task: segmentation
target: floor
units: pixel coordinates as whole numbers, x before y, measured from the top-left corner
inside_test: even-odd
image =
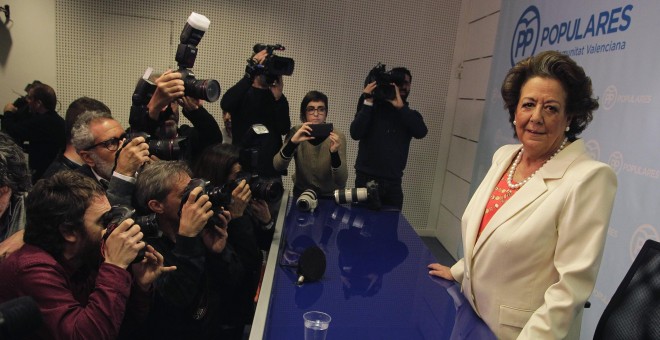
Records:
[[[420,237],[435,256],[439,263],[444,264],[442,265],[450,266],[456,263],[456,261],[437,239],[433,237]]]

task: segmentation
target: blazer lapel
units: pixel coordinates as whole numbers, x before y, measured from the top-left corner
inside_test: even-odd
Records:
[[[512,196],[493,216],[476,242],[472,255],[476,255],[492,233],[544,193],[549,190],[546,181],[561,178],[564,174],[570,165],[584,150],[584,142],[580,139],[573,142],[554,158],[543,166],[541,170]],[[491,190],[481,206],[485,207],[487,201],[490,196]],[[500,171],[500,177],[504,173]]]

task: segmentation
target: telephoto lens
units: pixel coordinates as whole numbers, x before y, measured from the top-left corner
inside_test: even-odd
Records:
[[[368,193],[367,188],[351,188],[353,189],[334,190],[334,197],[337,204],[341,204],[366,201],[368,197]]]
[[[312,189],[307,189],[300,195],[296,202],[297,208],[301,211],[312,211],[318,206],[318,202],[316,193]]]

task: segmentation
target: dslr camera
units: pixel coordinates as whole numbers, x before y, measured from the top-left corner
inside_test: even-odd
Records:
[[[101,217],[101,224],[106,228],[106,232],[103,237],[105,241],[113,231],[125,220],[133,217],[135,224],[139,225],[144,236],[144,238],[160,237],[160,231],[157,224],[155,214],[151,214],[149,215],[132,217],[136,210],[124,205],[117,205],[110,207],[112,208]],[[137,257],[131,263],[139,263],[144,257],[145,252],[142,248],[138,253]]]
[[[197,199],[202,195],[208,195],[212,205],[211,209],[213,214],[206,224],[205,228],[211,228],[216,225],[220,226],[223,223],[217,215],[223,211],[223,208],[228,206],[232,201],[231,190],[226,190],[225,187],[215,187],[207,180],[200,178],[194,178],[189,182],[184,190],[184,193],[182,197],[178,213],[180,215],[184,204],[186,203],[191,192],[197,187],[201,187],[202,191],[196,199]]]
[[[400,87],[405,81],[405,74],[398,72],[386,71],[386,65],[379,63],[375,67],[371,69],[365,81],[365,86],[370,83],[375,81],[377,85],[373,93],[374,99],[384,101],[394,100],[396,97],[396,91],[393,84]]]
[[[173,138],[168,136],[158,137],[152,136],[144,132],[134,131],[126,132],[126,140],[125,145],[133,139],[137,137],[143,137],[148,145],[149,147],[149,154],[157,157],[162,160],[185,160],[189,159],[190,148],[188,146],[188,142],[186,137],[179,137],[175,134]]]
[[[264,75],[267,84],[271,85],[275,84],[279,76],[285,75],[288,76],[292,75],[294,68],[294,60],[290,58],[278,56],[272,53],[276,50],[282,51],[286,48],[280,44],[269,45],[258,43],[253,46],[253,54],[248,60],[248,64],[246,67],[246,73],[252,76]],[[254,55],[262,51],[263,50],[267,50],[268,55],[261,65],[253,60]]]
[[[357,188],[338,190],[333,191],[336,204],[341,204],[357,202],[365,202],[368,208],[375,210],[380,210],[381,206],[381,202],[379,193],[378,184],[375,180],[367,182],[364,188]]]
[[[210,20],[204,16],[198,13],[192,12],[187,21],[180,35],[180,40],[175,57],[178,67],[177,72],[179,72],[184,83],[185,91],[185,95],[191,97],[204,100],[208,102],[214,102],[218,100],[220,96],[220,85],[217,80],[209,79],[197,79],[192,69],[196,60],[198,50],[197,46],[208,28],[210,24]],[[132,97],[133,106],[146,106],[149,102],[156,89],[156,85],[149,78],[153,70],[152,68],[148,68],[143,77],[139,79]]]

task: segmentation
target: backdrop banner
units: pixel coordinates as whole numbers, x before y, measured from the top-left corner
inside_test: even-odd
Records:
[[[507,72],[517,61],[546,50],[556,50],[570,55],[591,76],[595,96],[599,98],[600,108],[595,112],[593,121],[580,136],[594,158],[610,165],[618,176],[618,190],[612,215],[602,264],[589,309],[585,309],[581,339],[591,339],[597,323],[605,307],[646,239],[658,240],[660,188],[660,157],[656,148],[659,140],[660,118],[657,98],[660,87],[660,68],[657,64],[660,48],[654,35],[659,33],[660,1],[573,1],[569,0],[541,1],[518,0],[514,1],[502,1],[498,33],[493,59],[484,115],[473,175],[471,193],[475,190],[490,166],[493,153],[503,144],[516,143],[500,93],[500,86]]]

